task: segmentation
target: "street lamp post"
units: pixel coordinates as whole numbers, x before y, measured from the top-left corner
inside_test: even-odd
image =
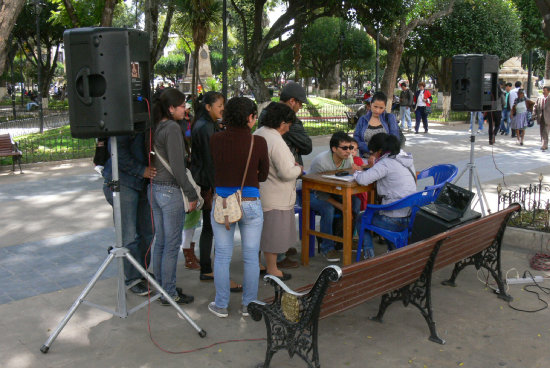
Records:
[[[222,93],[227,99],[228,87],[228,78],[227,71],[228,67],[227,58],[228,54],[227,35],[227,1],[223,0],[223,10],[222,15],[223,21],[222,19],[223,25],[223,45],[222,68]]]
[[[40,127],[40,133],[43,133],[44,127],[44,121],[42,101],[42,96],[41,92],[42,86],[41,78],[42,74],[42,57],[40,37],[40,19],[41,7],[40,0],[35,0],[36,20],[36,31],[37,53],[37,80],[38,92],[37,94],[39,111]],[[32,91],[32,85],[31,88]]]
[[[375,78],[375,91],[378,91],[379,77],[379,63],[380,59],[379,52],[379,41],[380,27],[380,23],[377,23],[376,28],[376,59]]]

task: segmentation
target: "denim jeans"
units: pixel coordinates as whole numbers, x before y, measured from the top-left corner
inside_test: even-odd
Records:
[[[376,212],[372,219],[372,225],[384,229],[397,232],[404,230],[408,225],[410,217],[389,217]],[[364,236],[364,240],[363,242],[364,246],[365,256],[372,257],[374,256],[374,250],[372,238],[370,231],[365,231]],[[394,244],[386,240],[389,250],[395,249]],[[360,224],[361,218],[358,219],[358,224]]]
[[[415,132],[418,132],[419,130],[420,125],[420,121],[422,121],[425,133],[426,132],[428,132],[428,116],[426,110],[426,106],[419,106],[416,108],[415,115],[416,119],[415,128]]]
[[[152,183],[152,193],[149,194],[153,210],[153,214],[155,230],[155,245],[153,255],[154,272],[157,281],[170,296],[177,296],[176,285],[176,268],[178,257],[179,249],[182,242],[182,232],[185,216],[183,198],[180,188],[174,186],[160,185]]]
[[[410,107],[406,106],[400,106],[399,110],[400,110],[400,121],[401,128],[405,129],[405,122],[407,122],[407,128],[411,130],[412,125],[412,122],[410,112]]]
[[[151,221],[150,208],[146,189],[139,191],[124,185],[120,185],[120,198],[122,241],[122,246],[128,249],[130,253],[143,268],[150,264],[150,253],[148,250],[153,238],[153,226]],[[143,277],[128,260],[124,257],[124,265],[125,281],[127,285]],[[108,185],[104,184],[103,189],[104,195],[109,204],[113,205],[113,193],[111,189]]]
[[[310,196],[310,207],[321,216],[320,225],[320,232],[333,235],[333,224],[335,211],[339,211],[334,206],[327,201],[319,199],[316,193],[312,192]],[[334,241],[323,238],[320,245],[321,251],[324,254],[334,249]],[[361,203],[359,198],[352,196],[352,213],[359,213]],[[342,200],[341,196],[331,196],[336,200],[341,202]],[[314,219],[310,219],[310,221],[314,221]]]
[[[507,134],[509,134],[510,130],[510,110],[504,109],[502,110],[502,114],[500,126],[500,131],[502,131],[506,133]]]
[[[216,222],[213,217],[213,208],[211,215],[211,220],[214,237],[214,246],[215,250],[214,265],[214,282],[216,290],[215,305],[219,308],[227,308],[229,303],[230,293],[230,267],[234,244],[234,232],[238,223],[241,238],[242,250],[242,255],[244,264],[242,305],[246,306],[252,301],[257,299],[259,276],[259,268],[258,255],[260,248],[260,242],[263,225],[263,212],[260,199],[255,201],[242,201],[243,216],[239,222],[230,225],[230,230],[226,230],[225,225]]]
[[[483,118],[483,114],[480,110],[479,112],[470,112],[471,115],[470,120],[470,130],[473,130],[474,119],[475,119],[477,115],[477,120],[479,128],[477,129],[482,130],[483,130],[483,124],[484,120]]]

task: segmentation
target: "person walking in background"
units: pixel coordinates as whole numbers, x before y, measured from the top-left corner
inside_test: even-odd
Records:
[[[518,93],[520,89],[522,84],[521,81],[516,81],[514,85],[515,88],[510,90],[509,99],[510,109],[511,111],[513,107],[516,100],[518,96]],[[516,137],[516,130],[512,128],[511,131],[511,138]],[[510,118],[510,125],[512,125],[512,115]]]
[[[294,208],[296,197],[296,179],[303,173],[303,167],[298,163],[282,137],[288,131],[295,120],[295,114],[291,108],[285,104],[277,103],[272,103],[264,109],[265,114],[262,127],[255,132],[254,136],[263,137],[267,143],[269,155],[269,174],[266,181],[260,185],[264,221],[261,239],[261,249],[264,253],[266,263],[267,273],[285,280],[291,279],[291,275],[278,270],[277,255],[286,253],[290,246],[296,243],[297,238]]]
[[[169,88],[164,90],[153,106],[153,135],[152,140],[155,153],[154,164],[157,174],[152,181],[149,196],[152,208],[155,228],[155,244],[153,256],[154,271],[156,279],[165,291],[179,304],[187,304],[193,302],[194,296],[183,294],[180,288],[176,288],[176,269],[179,250],[182,243],[182,232],[185,216],[185,211],[182,190],[189,201],[189,211],[193,211],[196,207],[198,202],[198,196],[187,176],[185,159],[184,136],[181,128],[177,121],[182,120],[185,113],[185,95],[178,90]],[[169,301],[161,297],[161,305],[168,305]]]
[[[518,96],[515,101],[512,110],[512,120],[511,127],[516,133],[517,143],[523,146],[524,141],[525,129],[528,125],[529,121],[528,114],[533,108],[534,103],[530,100],[526,98],[523,89],[519,89],[517,95]]]
[[[257,299],[259,271],[258,255],[263,224],[263,215],[260,188],[260,183],[267,179],[269,168],[268,147],[266,141],[260,136],[252,136],[251,131],[256,122],[257,116],[257,105],[251,100],[244,97],[234,97],[227,102],[224,112],[224,121],[228,129],[215,133],[211,138],[210,147],[215,169],[215,192],[218,197],[226,198],[242,188],[242,218],[237,222],[229,225],[229,229],[223,224],[217,223],[214,219],[214,208],[211,215],[211,221],[214,234],[215,246],[214,272],[216,293],[215,300],[208,305],[208,309],[215,315],[219,317],[227,317],[230,292],[230,267],[234,244],[234,234],[238,223],[242,245],[242,255],[244,264],[243,281],[243,292],[241,306],[239,310],[243,316],[248,316],[247,306],[252,301]]]
[[[418,134],[419,132],[420,121],[422,121],[424,129],[424,133],[428,133],[428,113],[427,108],[431,108],[432,97],[430,92],[425,88],[426,86],[424,82],[419,82],[418,87],[419,89],[415,92],[413,100],[415,107],[416,124],[415,125],[415,134]]]
[[[475,127],[476,121],[478,125],[477,135],[478,134],[483,134],[483,129],[484,119],[483,112],[479,111],[471,111],[470,114],[470,126],[469,131],[473,133],[475,130],[474,125]]]
[[[495,102],[495,109],[487,112],[488,129],[489,139],[489,144],[492,145],[495,143],[497,132],[498,134],[498,127],[501,121],[501,115],[503,107],[505,100],[505,94],[502,90],[500,86],[498,87]]]
[[[410,110],[413,105],[414,96],[411,90],[407,88],[407,84],[404,82],[400,83],[401,91],[399,98],[399,103],[400,125],[402,130],[406,129],[405,128],[405,124],[406,122],[408,132],[410,132],[412,127],[412,123],[411,119]]]
[[[538,98],[535,104],[534,110],[535,114],[535,118],[540,129],[540,135],[542,143],[541,148],[542,151],[546,151],[548,148],[548,128],[547,121],[550,125],[550,101],[547,100],[548,96],[550,93],[550,86],[544,86],[543,89],[543,95]]]
[[[514,101],[510,101],[510,92],[512,88],[512,83],[506,83],[504,92],[503,90],[504,98],[500,127],[500,131],[501,135],[508,135],[510,130],[510,117],[511,107]]]

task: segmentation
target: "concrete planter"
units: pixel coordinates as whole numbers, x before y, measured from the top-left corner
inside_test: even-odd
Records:
[[[546,249],[547,245],[550,244],[550,233],[542,232],[538,231],[512,227],[508,226],[506,229],[503,239],[503,243],[509,245],[519,247],[536,252]]]

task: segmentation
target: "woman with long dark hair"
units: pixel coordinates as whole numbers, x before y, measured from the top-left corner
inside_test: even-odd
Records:
[[[153,135],[152,140],[155,153],[154,166],[157,170],[157,174],[152,181],[149,193],[149,199],[152,207],[155,232],[155,243],[153,255],[153,262],[155,277],[164,290],[179,304],[185,304],[190,303],[194,300],[193,296],[183,294],[180,289],[176,287],[176,268],[179,250],[182,240],[182,228],[184,223],[185,213],[182,190],[190,202],[190,212],[196,207],[198,198],[196,192],[187,177],[186,170],[184,140],[182,129],[177,121],[183,119],[185,112],[185,95],[176,89],[166,89],[160,96],[153,106]],[[161,298],[162,305],[169,305],[168,301]]]
[[[210,213],[212,201],[212,197],[215,184],[214,179],[214,164],[210,149],[210,139],[214,133],[220,131],[218,122],[222,117],[225,100],[224,96],[220,92],[209,91],[202,96],[202,100],[198,102],[191,130],[192,153],[191,164],[191,171],[194,179],[201,189],[201,195],[204,200],[204,205],[202,209],[202,214],[203,224],[199,242],[200,254],[200,280],[205,281],[210,281],[214,280],[211,257],[213,234],[210,217]]]
[[[266,180],[269,170],[269,161],[266,141],[261,137],[252,137],[251,130],[256,122],[257,114],[257,105],[251,100],[244,97],[234,97],[228,101],[224,111],[224,121],[227,127],[225,131],[215,133],[211,138],[210,147],[215,166],[215,188],[216,196],[226,198],[242,188],[242,217],[238,222],[229,225],[229,229],[223,224],[218,223],[213,220],[214,207],[212,214],[212,226],[215,240],[214,281],[216,289],[215,301],[210,303],[208,307],[211,312],[219,317],[227,317],[230,291],[230,266],[234,244],[234,234],[238,223],[242,246],[242,256],[244,264],[243,281],[243,292],[240,313],[244,316],[248,315],[247,307],[249,303],[257,298],[259,274],[258,254],[263,223],[262,206],[259,187],[260,183]],[[250,152],[250,160],[247,164]]]

